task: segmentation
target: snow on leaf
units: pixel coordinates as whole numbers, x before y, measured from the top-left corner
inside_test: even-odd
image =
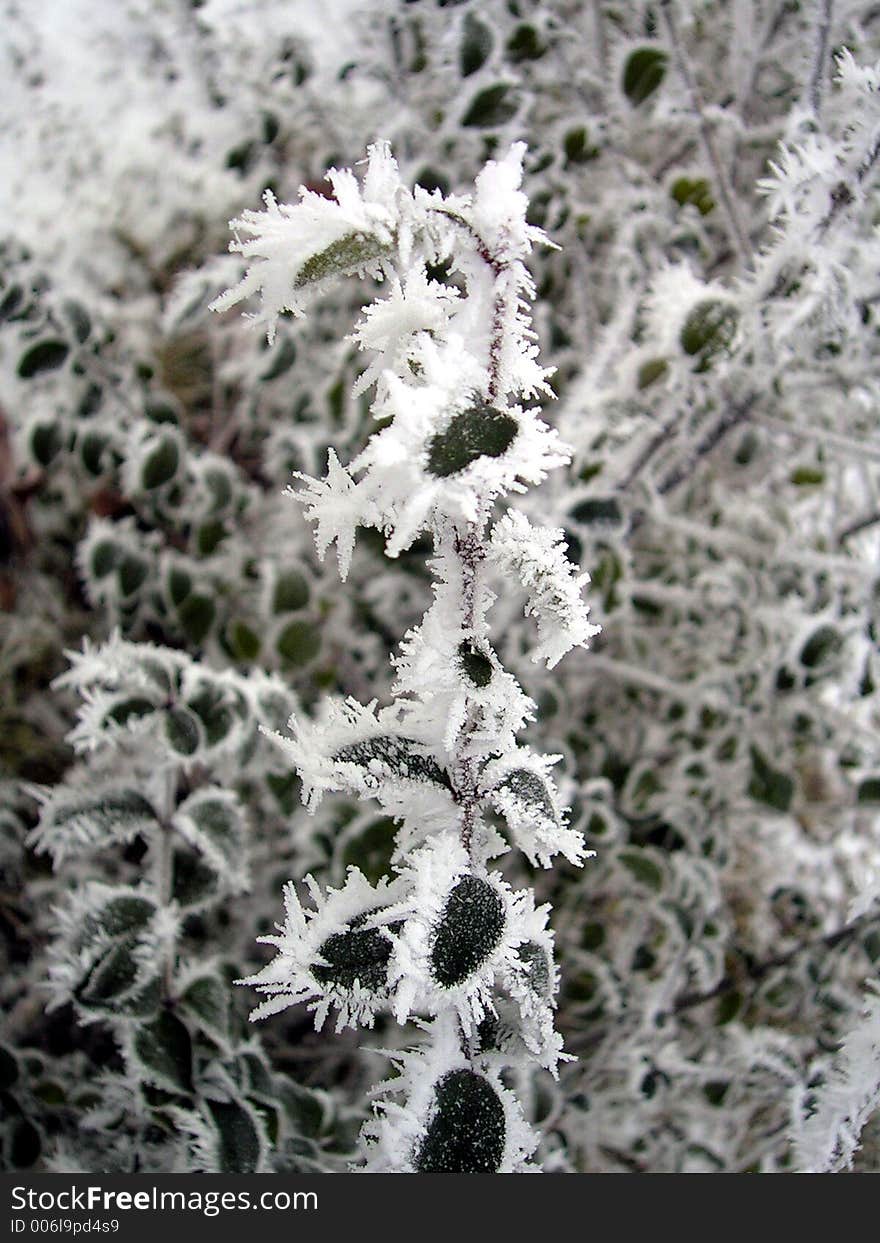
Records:
[[[298,205],[279,204],[270,190],[264,192],[265,211],[246,211],[231,224],[237,235],[229,247],[250,262],[243,280],[212,303],[210,308],[221,312],[259,292],[263,305],[255,320],[266,325],[270,342],[274,340],[276,319],[284,310],[300,316],[304,313],[298,290],[337,275],[362,274],[380,269],[381,259],[390,252],[394,241],[395,216],[394,201],[400,183],[396,165],[384,143],[370,147],[368,169],[361,188],[351,171],[331,169],[327,175],[335,193],[332,200],[302,187]]]
[[[544,659],[551,669],[573,646],[585,646],[601,629],[588,621],[589,608],[581,598],[581,587],[590,580],[588,573],[576,574],[564,551],[564,533],[560,530],[533,527],[524,515],[516,511],[508,511],[493,527],[489,549],[491,558],[503,571],[519,578],[528,593],[526,613],[536,618],[541,643],[531,657],[534,662]]]

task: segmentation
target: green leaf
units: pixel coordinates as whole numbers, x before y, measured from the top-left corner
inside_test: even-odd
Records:
[[[672,184],[670,191],[672,197],[680,206],[691,205],[696,207],[702,216],[708,215],[714,208],[715,204],[708,181],[702,178],[679,177]]]
[[[756,746],[752,745],[750,751],[752,770],[748,786],[748,793],[755,800],[781,812],[788,812],[794,792],[794,780],[785,773],[772,767],[764,755]]]
[[[179,565],[172,564],[168,571],[167,581],[169,596],[175,607],[179,607],[192,591],[193,583],[191,575]]]
[[[566,132],[563,139],[563,149],[565,156],[566,166],[581,165],[596,159],[601,154],[599,148],[589,143],[589,131],[582,125]]]
[[[261,644],[259,637],[245,622],[239,619],[232,622],[227,633],[228,642],[234,657],[237,661],[250,662],[255,661],[260,652]]]
[[[188,639],[195,645],[200,645],[208,635],[214,622],[216,611],[213,600],[209,597],[200,593],[196,593],[189,596],[179,609],[178,614],[181,626]]]
[[[469,1069],[460,1069],[448,1073],[435,1084],[432,1118],[413,1162],[419,1173],[495,1173],[503,1160],[506,1143],[506,1118],[503,1104],[494,1086],[483,1076]]]
[[[518,432],[518,422],[509,414],[486,405],[480,405],[468,409],[454,416],[446,430],[434,435],[428,445],[428,472],[436,477],[448,477],[465,469],[481,457],[500,457],[509,449]]]
[[[333,987],[347,991],[353,989],[357,980],[362,989],[374,992],[383,992],[387,983],[387,969],[393,946],[390,938],[377,929],[361,929],[355,925],[365,917],[361,916],[344,932],[333,934],[322,943],[318,951],[321,958],[325,960],[325,965],[316,964],[311,967],[311,973],[322,987]]]
[[[623,515],[620,504],[617,498],[613,496],[607,497],[591,497],[584,500],[575,505],[570,512],[571,517],[576,521],[586,525],[621,526],[623,522]]]
[[[517,27],[509,39],[506,47],[508,59],[513,63],[540,59],[547,52],[547,46],[540,37],[536,28],[529,24],[524,24]]]
[[[233,497],[233,483],[227,471],[222,469],[210,469],[204,472],[203,480],[211,495],[211,512],[216,513],[226,509]]]
[[[632,52],[625,62],[622,80],[623,91],[632,106],[638,106],[644,102],[658,89],[665,75],[668,58],[666,52],[657,47],[643,47]]]
[[[34,424],[30,434],[30,444],[33,455],[37,463],[43,467],[47,467],[62,447],[62,435],[60,426],[54,422]]]
[[[138,969],[134,953],[137,943],[136,939],[130,939],[108,949],[91,968],[84,979],[74,991],[74,998],[84,1006],[102,1010],[119,1011],[121,999],[133,988],[137,979]]]
[[[530,769],[521,768],[508,771],[496,788],[500,792],[507,792],[519,803],[552,823],[557,823],[557,817],[552,796],[547,781],[539,774]]]
[[[172,867],[172,897],[182,908],[199,909],[209,905],[215,900],[219,892],[220,885],[217,873],[206,864],[199,855],[192,851],[179,850],[174,852]]]
[[[823,625],[816,629],[805,642],[800,653],[800,660],[803,665],[809,668],[815,668],[832,659],[839,654],[843,644],[843,638],[836,629],[829,625]]]
[[[430,956],[430,964],[433,977],[442,987],[451,987],[461,983],[481,965],[497,945],[503,933],[505,922],[504,906],[498,891],[488,882],[471,874],[461,878],[452,889],[438,924]]]
[[[824,470],[820,468],[807,466],[803,466],[795,469],[789,477],[792,484],[799,487],[821,485],[825,480],[826,476]]]
[[[14,284],[7,289],[0,300],[0,323],[15,317],[16,313],[24,302],[24,291],[21,285]]]
[[[236,868],[240,861],[243,847],[243,820],[240,807],[234,799],[226,796],[214,796],[199,791],[188,799],[178,810],[178,815],[191,821],[197,831],[191,844],[206,848],[206,856],[209,863],[214,859],[230,868]]]
[[[73,330],[78,343],[83,344],[90,335],[92,326],[89,314],[81,304],[69,298],[63,305],[64,312]]]
[[[298,611],[308,604],[310,593],[308,582],[302,574],[295,570],[291,570],[279,574],[274,586],[272,601],[272,610],[275,614]]]
[[[83,464],[92,476],[100,476],[104,470],[104,453],[109,443],[107,437],[95,431],[89,431],[83,437],[79,444],[79,450]]]
[[[667,374],[669,367],[667,360],[663,358],[647,360],[639,369],[637,379],[637,387],[641,391],[648,387]]]
[[[371,772],[376,764],[384,769],[393,777],[416,780],[429,780],[439,785],[449,787],[449,778],[432,757],[420,754],[416,749],[417,744],[409,739],[392,735],[381,735],[343,746],[333,757],[335,761],[343,763],[354,763]]]
[[[206,1107],[218,1135],[218,1172],[224,1174],[253,1174],[259,1167],[261,1148],[260,1134],[255,1119],[248,1109],[238,1102],[222,1102],[207,1100]]]
[[[185,708],[176,706],[168,710],[165,717],[165,736],[172,749],[178,754],[184,756],[191,756],[197,751],[200,740],[200,730],[198,722],[192,713]]]
[[[205,975],[193,981],[187,988],[180,998],[180,1005],[208,1035],[216,1033],[223,1037],[227,1035],[229,1027],[229,995],[225,983],[215,975]]]
[[[658,893],[662,890],[664,881],[664,874],[662,869],[656,861],[650,858],[645,849],[633,847],[620,852],[618,856],[620,862],[630,873],[638,883]]]
[[[323,250],[309,257],[301,266],[294,281],[294,288],[298,289],[331,276],[350,274],[390,253],[392,248],[374,235],[354,232],[345,235]]]
[[[169,1010],[164,1010],[154,1022],[139,1028],[134,1037],[133,1048],[145,1071],[145,1078],[157,1087],[186,1092],[192,1090],[192,1045],[190,1035],[184,1023]]]
[[[210,556],[227,536],[227,531],[222,519],[212,519],[200,525],[197,532],[196,541],[197,550],[200,556],[205,557]]]
[[[480,91],[473,99],[462,117],[461,125],[470,128],[481,128],[485,129],[501,127],[514,118],[518,110],[519,104],[518,96],[511,84],[500,82],[487,87]]]
[[[203,683],[188,701],[188,705],[199,717],[204,728],[208,746],[216,746],[227,737],[234,723],[235,718],[233,710],[221,689],[208,683]]]
[[[871,804],[880,803],[880,777],[869,777],[862,781],[858,788],[857,801],[861,804]]]
[[[491,53],[493,41],[490,29],[472,13],[468,12],[465,16],[462,28],[462,39],[459,52],[459,65],[462,77],[467,77],[478,71],[485,63]]]
[[[276,640],[276,648],[279,654],[287,664],[299,667],[306,665],[317,656],[321,646],[320,634],[316,626],[306,621],[294,621],[287,624],[281,631]]]
[[[154,702],[141,696],[126,696],[116,701],[114,705],[105,715],[104,721],[123,725],[132,720],[137,720],[157,710]]]
[[[697,304],[688,314],[679,335],[680,343],[685,353],[698,359],[697,372],[706,370],[714,357],[729,350],[736,336],[740,313],[734,305],[715,299],[708,299]]]
[[[90,556],[90,566],[92,575],[97,579],[105,577],[117,566],[120,556],[120,549],[110,541],[102,540],[93,546]]]
[[[131,596],[142,586],[148,576],[149,568],[145,561],[131,553],[123,552],[117,573],[117,579],[122,596]]]
[[[152,450],[146,454],[141,467],[141,483],[144,489],[153,490],[170,482],[176,474],[180,463],[180,451],[177,442],[174,438],[167,436],[160,440]]]
[[[156,912],[156,904],[150,899],[134,894],[123,894],[110,900],[94,918],[95,927],[108,936],[130,936],[144,930]]]
[[[63,365],[69,353],[69,347],[67,343],[61,340],[48,339],[36,343],[27,350],[18,362],[18,375],[22,378],[31,378],[35,376],[58,368]]]

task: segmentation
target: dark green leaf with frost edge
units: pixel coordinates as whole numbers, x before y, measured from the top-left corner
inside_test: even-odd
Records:
[[[200,833],[213,848],[233,868],[240,857],[242,849],[243,827],[242,818],[238,805],[225,799],[204,797],[181,809],[196,826]]]
[[[428,446],[428,472],[436,477],[445,478],[464,470],[481,457],[499,458],[509,449],[517,434],[518,424],[510,414],[486,405],[478,405],[456,414],[446,429],[434,435]]]
[[[434,1090],[433,1114],[425,1135],[413,1159],[416,1170],[421,1173],[496,1173],[503,1160],[506,1142],[506,1118],[503,1104],[495,1088],[485,1077],[466,1068],[450,1072],[438,1081]]]
[[[297,611],[305,607],[308,603],[310,595],[309,585],[305,577],[295,569],[279,574],[274,586],[272,598],[272,611],[277,614]]]
[[[218,1135],[217,1172],[225,1174],[253,1174],[259,1166],[261,1147],[259,1131],[254,1117],[248,1109],[239,1102],[221,1102],[208,1100],[206,1106]]]
[[[306,620],[297,620],[289,623],[281,630],[276,641],[276,648],[283,661],[289,665],[297,667],[305,666],[317,657],[321,647],[321,636],[316,626]]]
[[[664,873],[659,864],[649,856],[644,848],[633,847],[621,852],[618,857],[620,862],[637,882],[658,893],[662,890],[664,881]]]
[[[18,362],[18,375],[22,378],[31,378],[39,374],[56,369],[63,365],[69,353],[69,347],[65,341],[48,339],[36,343],[28,349]]]
[[[461,125],[465,127],[486,129],[503,126],[516,115],[519,104],[517,93],[513,89],[510,83],[497,83],[483,89],[474,97],[461,120]]]
[[[679,340],[683,350],[689,355],[698,358],[698,372],[708,369],[712,359],[730,349],[736,336],[740,313],[734,305],[715,299],[707,299],[694,306],[687,316],[679,334]]]
[[[431,973],[440,986],[451,987],[461,983],[484,963],[500,941],[505,926],[505,913],[503,901],[495,888],[485,880],[467,874],[453,887],[438,924],[430,957]]]
[[[309,257],[300,268],[293,285],[298,289],[331,276],[349,274],[391,253],[391,247],[373,235],[351,232],[331,244],[323,250]]]
[[[627,59],[623,69],[622,86],[624,93],[631,104],[637,106],[643,103],[658,89],[665,75],[668,58],[664,50],[653,47],[644,47],[633,51]]]
[[[557,825],[558,820],[554,804],[547,781],[539,774],[529,769],[521,768],[507,772],[496,788],[497,793],[507,792],[520,804],[524,806],[528,811],[535,812],[547,821]]]
[[[186,1092],[192,1089],[192,1045],[190,1035],[184,1023],[169,1011],[165,1009],[154,1022],[140,1028],[134,1038],[134,1050],[146,1072],[145,1077],[158,1086]]]
[[[153,490],[170,482],[176,474],[180,463],[180,452],[177,441],[167,436],[146,454],[141,469],[141,482],[144,489]]]
[[[191,712],[185,708],[176,705],[168,711],[165,718],[165,733],[166,739],[170,746],[177,754],[188,757],[194,754],[198,749],[201,736],[199,725],[197,720]]]
[[[311,969],[314,977],[324,988],[333,987],[348,991],[354,988],[358,980],[362,989],[376,993],[384,991],[387,983],[387,969],[393,946],[390,939],[379,930],[357,928],[357,919],[346,931],[332,935],[323,942],[319,949],[320,957],[326,960],[326,965],[315,964]]]
[[[180,1006],[191,1015],[198,1026],[210,1035],[216,1033],[223,1037],[227,1036],[229,1025],[229,998],[227,989],[223,981],[215,975],[205,975],[193,981],[187,988],[180,998]]]
[[[432,758],[418,753],[416,743],[409,739],[392,735],[379,735],[342,747],[333,757],[336,762],[357,764],[370,773],[376,765],[394,777],[413,780],[427,780],[446,787],[450,786],[448,777]]]
[[[782,771],[773,768],[760,750],[754,744],[750,749],[752,771],[748,786],[748,793],[755,800],[783,813],[789,809],[794,793],[794,780]]]
[[[578,503],[570,512],[571,517],[576,521],[586,525],[598,525],[620,527],[623,522],[623,515],[619,501],[614,497],[590,497]]]
[[[493,41],[490,29],[472,13],[468,12],[465,16],[462,29],[462,38],[459,53],[459,66],[462,77],[467,77],[478,71],[485,63],[491,53]]]

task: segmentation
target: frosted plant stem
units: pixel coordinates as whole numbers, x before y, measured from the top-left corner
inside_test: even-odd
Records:
[[[678,70],[687,90],[693,110],[697,118],[699,131],[706,155],[712,167],[716,179],[721,205],[726,219],[731,240],[742,264],[747,267],[751,265],[751,247],[739,218],[732,188],[717,151],[711,127],[706,118],[704,104],[694,75],[686,55],[672,8],[672,0],[661,0],[661,10]]]
[[[458,735],[453,769],[456,775],[457,796],[461,807],[461,842],[471,855],[473,831],[478,813],[478,767],[476,757],[467,753],[469,739],[478,722],[478,707],[469,701],[465,722]],[[479,566],[485,555],[483,524],[473,523],[462,533],[457,531],[452,542],[461,567],[462,593],[462,628],[465,634],[473,636],[478,615],[477,600],[479,589]]]
[[[809,86],[810,105],[816,118],[820,117],[829,40],[833,9],[833,0],[820,0],[816,29],[816,46]]]

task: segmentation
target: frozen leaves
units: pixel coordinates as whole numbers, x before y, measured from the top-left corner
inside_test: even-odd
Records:
[[[489,882],[473,875],[465,875],[454,885],[438,923],[430,956],[431,973],[439,985],[449,987],[463,983],[473,971],[480,967],[498,943],[504,929],[505,911],[501,896]]]
[[[392,1054],[398,1076],[381,1086],[375,1117],[364,1128],[368,1171],[408,1173],[508,1173],[535,1170],[528,1160],[538,1140],[526,1123],[514,1095],[503,1085],[491,1057],[470,1061],[463,1053],[453,1024],[447,1019],[438,1019],[426,1027],[423,1045],[417,1051]]]
[[[267,326],[270,341],[274,339],[275,323],[280,313],[302,314],[301,290],[336,276],[380,272],[382,259],[390,254],[395,242],[396,223],[395,198],[400,183],[396,165],[386,145],[370,147],[368,168],[362,186],[350,171],[329,170],[328,178],[333,188],[333,199],[303,188],[298,205],[278,204],[271,191],[266,190],[264,212],[246,211],[232,223],[237,238],[230,246],[250,263],[241,283],[214,301],[211,308],[222,311],[259,292],[263,306],[256,319]]]
[[[279,935],[261,939],[277,948],[276,958],[259,972],[243,981],[269,997],[254,1011],[253,1018],[275,1013],[299,1002],[308,1002],[318,1028],[322,1026],[332,1006],[337,1012],[337,1030],[358,1024],[372,1026],[377,1010],[388,1001],[388,964],[392,948],[391,932],[372,926],[376,915],[389,906],[396,894],[384,881],[374,888],[357,869],[351,868],[343,886],[324,895],[310,876],[306,880],[313,906],[303,906],[292,883],[285,890],[286,921]]]
[[[534,527],[523,514],[510,510],[493,528],[490,544],[490,555],[499,568],[522,582],[527,592],[526,613],[537,620],[540,642],[532,657],[534,661],[545,660],[551,669],[573,646],[585,646],[601,629],[588,621],[589,608],[581,598],[581,587],[590,580],[588,574],[577,574],[566,556],[563,531]]]

